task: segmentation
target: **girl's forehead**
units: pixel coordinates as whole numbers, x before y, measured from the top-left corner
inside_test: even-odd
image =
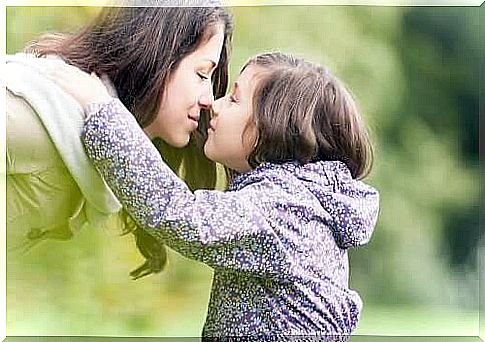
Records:
[[[254,85],[259,76],[262,72],[263,71],[261,67],[260,66],[252,65],[248,65],[238,76],[236,82],[240,88],[244,88],[248,89],[252,87],[254,87]]]

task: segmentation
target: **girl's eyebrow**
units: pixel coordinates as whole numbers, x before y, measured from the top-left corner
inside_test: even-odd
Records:
[[[237,97],[237,94],[239,94],[239,85],[237,81],[235,81],[232,88],[232,92],[230,93],[234,94],[232,95]]]

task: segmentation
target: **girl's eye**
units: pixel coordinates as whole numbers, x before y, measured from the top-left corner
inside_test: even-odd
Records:
[[[236,103],[238,102],[234,96],[233,95],[229,95],[229,101],[232,103]]]

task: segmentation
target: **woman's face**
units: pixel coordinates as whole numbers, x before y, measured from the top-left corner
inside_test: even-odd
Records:
[[[207,157],[213,161],[218,162],[238,172],[248,172],[251,168],[247,159],[253,148],[255,140],[255,128],[250,126],[245,130],[251,115],[253,100],[253,95],[257,79],[255,76],[261,71],[258,66],[249,65],[238,77],[232,88],[230,93],[214,102],[213,107],[213,112],[208,131],[208,137],[204,147],[204,152]]]
[[[215,34],[208,40],[204,42],[193,52],[182,59],[176,69],[171,75],[161,99],[160,108],[154,121],[143,130],[151,139],[159,137],[169,144],[175,147],[183,147],[188,144],[191,132],[197,129],[201,109],[208,108],[212,105],[213,97],[211,78],[213,72],[219,61],[224,39],[224,25],[217,25],[214,29]]]

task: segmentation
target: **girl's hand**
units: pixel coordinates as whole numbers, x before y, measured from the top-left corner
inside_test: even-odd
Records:
[[[97,102],[104,102],[109,101],[112,97],[107,88],[99,78],[93,73],[90,75],[76,67],[67,64],[63,64],[50,69],[46,70],[46,74],[50,78],[66,92],[76,99],[79,104],[85,109],[86,109],[89,104]]]

